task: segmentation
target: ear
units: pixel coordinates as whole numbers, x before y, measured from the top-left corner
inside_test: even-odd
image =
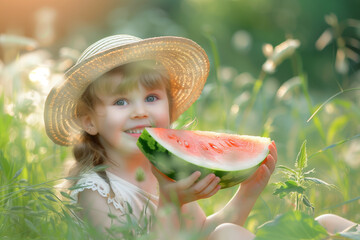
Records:
[[[95,135],[99,132],[98,131],[95,124],[94,123],[90,115],[85,115],[80,118],[81,124],[81,125],[84,131],[91,135]]]

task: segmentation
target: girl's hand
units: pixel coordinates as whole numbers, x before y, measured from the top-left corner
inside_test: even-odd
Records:
[[[276,146],[274,141],[273,140],[269,146],[269,153],[267,157],[253,175],[241,184],[241,188],[242,194],[244,194],[249,197],[255,197],[257,198],[266,186],[270,178],[270,177],[274,171],[276,163],[277,163],[277,151]]]
[[[153,166],[152,167],[152,171],[159,183],[160,195],[160,202],[164,203],[165,202],[169,203],[170,202],[179,204],[180,207],[185,204],[194,201],[201,199],[210,197],[214,195],[220,188],[218,184],[220,182],[220,178],[217,177],[213,174],[209,174],[204,178],[196,182],[201,174],[199,171],[194,172],[193,174],[186,178],[175,182],[175,181],[169,178]]]

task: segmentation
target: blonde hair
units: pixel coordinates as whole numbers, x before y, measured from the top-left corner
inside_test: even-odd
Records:
[[[154,89],[164,85],[167,92],[169,103],[170,113],[171,111],[171,105],[170,82],[165,68],[152,61],[141,61],[120,66],[106,73],[89,85],[77,103],[77,117],[79,118],[91,112],[96,104],[101,104],[101,100],[97,97],[101,94],[111,95],[116,94],[121,94],[134,89],[140,84],[147,89]],[[84,131],[83,131],[80,142],[74,146],[73,153],[76,161],[69,171],[68,175],[71,177],[77,177],[82,173],[96,166],[102,165],[107,157],[106,152],[99,140],[97,136],[91,135]],[[121,74],[121,82],[112,80],[114,79],[108,77],[113,74]],[[73,185],[78,181],[74,180],[69,180],[72,181],[69,185]],[[108,180],[105,173],[105,179],[108,183]],[[104,172],[99,175],[104,177]]]

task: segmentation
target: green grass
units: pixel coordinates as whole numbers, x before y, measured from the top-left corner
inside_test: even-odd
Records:
[[[209,39],[215,61],[216,76],[211,76],[200,99],[177,121],[181,127],[195,118],[197,123],[192,125],[192,129],[228,132],[272,137],[277,144],[279,157],[278,164],[290,168],[294,167],[302,142],[307,141],[307,170],[315,169],[310,176],[336,186],[332,188],[312,186],[305,187],[306,198],[311,204],[311,211],[296,207],[292,198],[273,196],[277,182],[286,182],[280,168],[276,170],[269,184],[257,202],[246,223],[245,227],[254,232],[264,223],[270,221],[281,224],[283,219],[294,218],[291,212],[295,208],[311,215],[311,217],[326,213],[333,213],[360,223],[360,180],[359,176],[360,162],[360,112],[359,83],[353,82],[353,87],[344,89],[338,80],[340,90],[323,92],[308,88],[308,82],[313,78],[302,69],[301,56],[297,53],[282,61],[292,61],[295,74],[287,79],[276,79],[276,74],[266,74],[259,66],[259,77],[243,85],[235,84],[236,75],[232,77],[232,81],[224,81],[220,73],[221,65],[215,40],[210,35]],[[79,222],[73,213],[76,207],[70,204],[70,198],[63,193],[61,199],[54,187],[63,176],[64,165],[67,159],[71,158],[70,149],[56,146],[46,136],[42,122],[42,109],[45,93],[40,84],[29,80],[29,71],[24,67],[13,70],[11,77],[11,92],[4,86],[0,86],[0,229],[0,239],[96,239],[101,235],[87,224]],[[212,198],[199,201],[207,214],[217,211],[230,199],[236,188],[225,189]],[[22,102],[18,100],[25,94],[33,91],[40,92],[40,100],[25,96]],[[307,221],[307,215],[295,215],[301,220]],[[268,226],[259,232],[265,237]],[[346,78],[349,86],[348,77],[342,74],[340,78]],[[280,214],[284,214],[282,218],[274,218]],[[55,70],[50,67],[52,73],[55,77]]]

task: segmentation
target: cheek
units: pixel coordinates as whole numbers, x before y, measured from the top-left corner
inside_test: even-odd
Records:
[[[169,109],[167,105],[164,105],[162,109],[162,110],[157,112],[157,120],[156,118],[157,123],[156,125],[160,127],[167,128],[170,126],[170,114]]]
[[[161,127],[168,128],[170,125],[170,120],[169,113],[164,113],[159,120],[159,121],[161,125]]]
[[[119,138],[122,135],[120,134],[122,131],[124,126],[124,122],[123,118],[119,117],[118,117],[115,115],[111,116],[109,116],[101,122],[101,124],[102,132],[108,136],[112,136],[115,139]]]
[[[158,104],[152,108],[151,109],[151,119],[154,123],[156,127],[168,128],[170,125],[170,119],[169,108],[166,101],[162,102],[160,103],[162,104]]]

